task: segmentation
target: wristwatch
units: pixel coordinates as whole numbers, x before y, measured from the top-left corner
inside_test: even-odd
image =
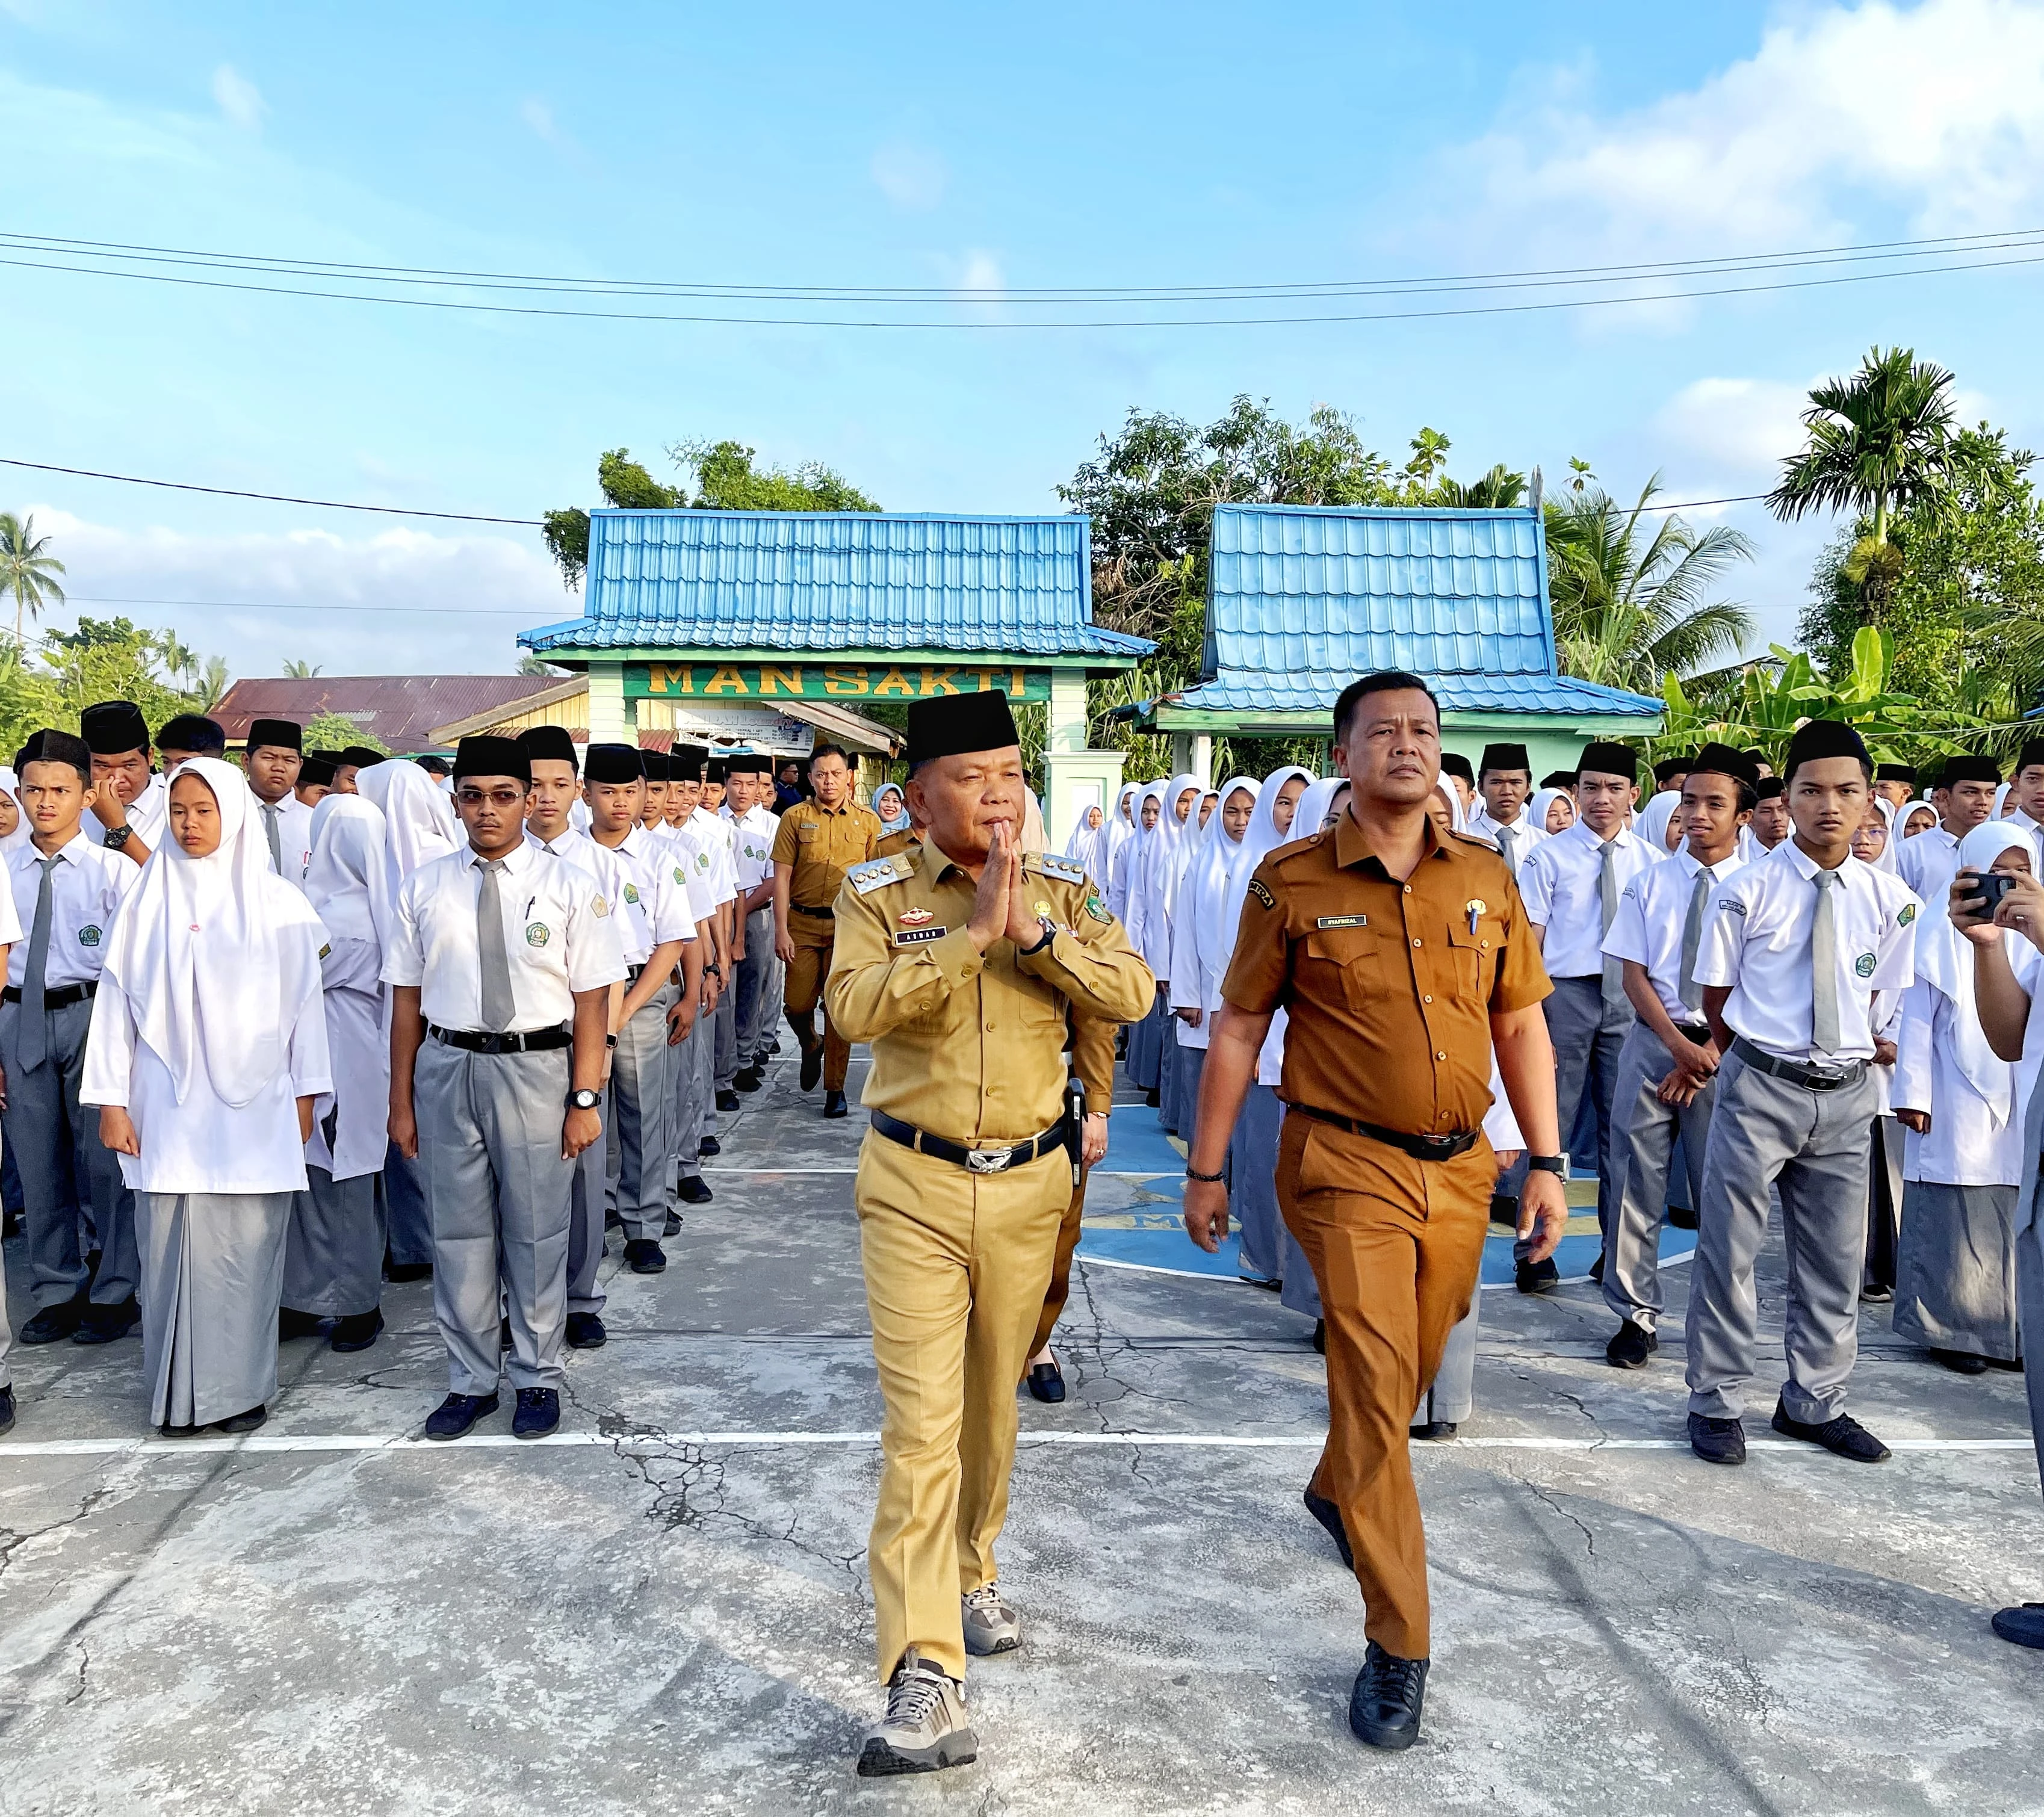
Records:
[[[1039,939],[1031,946],[1019,950],[1020,956],[1030,956],[1041,952],[1046,949],[1054,938],[1057,930],[1057,924],[1047,916],[1040,916],[1037,918],[1042,932]]]
[[[1527,1162],[1528,1170],[1549,1173],[1566,1181],[1569,1169],[1568,1158],[1566,1154],[1528,1156]]]
[[[584,1088],[572,1090],[567,1094],[567,1108],[576,1110],[596,1110],[601,1104],[601,1093],[595,1090]]]
[[[117,827],[104,829],[102,844],[106,848],[118,851],[125,847],[133,832],[133,826],[125,824]]]

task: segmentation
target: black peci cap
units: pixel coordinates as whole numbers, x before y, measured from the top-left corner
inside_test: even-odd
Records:
[[[560,761],[567,763],[571,767],[578,767],[576,750],[570,734],[563,728],[551,725],[528,728],[519,733],[517,741],[524,747],[529,761]]]
[[[524,748],[517,739],[484,735],[463,738],[458,744],[452,774],[456,780],[473,776],[512,778],[529,788],[531,781],[530,759]]]
[[[1804,722],[1792,736],[1781,769],[1784,779],[1791,778],[1801,763],[1841,758],[1854,759],[1864,766],[1870,778],[1873,765],[1862,736],[1855,728],[1845,722],[1813,718]]]
[[[76,735],[53,728],[42,728],[32,734],[17,755],[14,768],[22,773],[29,764],[40,762],[66,764],[75,769],[88,788],[91,782],[91,754],[84,740]]]
[[[1941,780],[1942,786],[1949,788],[1958,782],[1965,782],[1998,786],[2002,779],[2000,767],[1994,758],[1981,754],[1961,754],[1949,757],[1945,760]]]
[[[906,759],[911,770],[923,763],[952,755],[1000,750],[1020,744],[1007,693],[997,690],[916,700],[909,709]]]
[[[1686,755],[1664,759],[1653,765],[1653,773],[1657,786],[1663,790],[1666,788],[1671,778],[1677,775],[1688,774],[1694,766],[1692,759]]]
[[[298,787],[317,786],[331,788],[337,770],[333,753],[327,752],[315,752],[304,756],[297,782]]]
[[[1542,778],[1539,786],[1543,789],[1554,788],[1571,789],[1576,783],[1577,777],[1575,771],[1558,770],[1550,773]]]
[[[585,779],[591,784],[625,785],[640,781],[650,774],[652,762],[660,753],[643,753],[636,747],[620,743],[591,743],[588,751],[585,766]]]
[[[1761,778],[1756,786],[1756,799],[1763,801],[1781,797],[1786,793],[1786,780],[1783,776],[1777,775]]]
[[[371,766],[386,760],[388,754],[363,745],[352,745],[344,749],[339,755],[339,763],[343,766],[359,768]]]
[[[728,761],[720,757],[708,759],[702,780],[707,783],[721,785],[726,781],[728,773]]]
[[[126,701],[112,701],[87,706],[81,713],[81,733],[92,754],[110,756],[149,747],[149,732],[140,708]]]
[[[1638,775],[1638,755],[1629,747],[1607,741],[1594,741],[1585,746],[1575,772],[1578,778],[1585,770],[1619,776],[1636,784]]]
[[[302,753],[302,728],[296,723],[283,720],[260,718],[252,720],[244,742],[244,749],[252,752],[258,747],[280,748]]]
[[[1917,771],[1914,766],[1904,763],[1885,763],[1877,765],[1874,779],[1877,782],[1888,782],[1902,783],[1914,787],[1917,781]],[[2038,746],[2040,755],[2038,761],[2044,762],[2044,746]]]
[[[1440,772],[1473,786],[1475,780],[1474,773],[1467,759],[1457,753],[1444,751],[1440,759]]]
[[[1719,742],[1708,743],[1694,757],[1681,760],[1684,770],[1691,776],[1701,772],[1726,774],[1750,787],[1757,787],[1760,780],[1754,761],[1742,751]]]
[[[1516,743],[1493,743],[1485,746],[1478,766],[1479,774],[1495,771],[1521,770],[1531,774],[1530,758],[1526,745]]]

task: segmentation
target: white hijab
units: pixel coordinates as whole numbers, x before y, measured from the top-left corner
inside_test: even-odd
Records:
[[[1064,856],[1082,866],[1097,885],[1104,888],[1106,882],[1109,825],[1107,810],[1103,810],[1102,824],[1097,829],[1087,826],[1087,817],[1097,804],[1082,804],[1076,821],[1064,849]]]
[[[400,758],[360,769],[356,776],[357,788],[382,814],[386,820],[390,859],[398,883],[428,863],[463,848],[465,843],[448,795],[434,786],[433,780],[412,763]]]
[[[2016,1065],[1999,1059],[1988,1043],[1976,1007],[1972,943],[1950,924],[1948,898],[1925,906],[1916,943],[1916,969],[1922,979],[1952,1002],[1952,1058],[1962,1075],[1988,1105],[1996,1127],[2005,1125],[2012,1109]],[[1958,870],[1985,874],[2004,850],[2020,849],[2028,855],[2034,874],[2039,871],[2039,855],[2036,843],[2025,830],[1991,819],[1965,835],[1958,847]],[[2012,951],[2019,936],[2004,930],[2003,944]]]
[[[1543,788],[1535,793],[1527,807],[1527,814],[1533,828],[1543,835],[1547,833],[1547,814],[1556,800],[1569,801],[1573,812],[1574,807],[1573,801],[1568,790],[1557,788]]]
[[[1991,819],[2002,819],[2005,812],[2005,805],[2012,791],[2012,782],[2004,782],[1998,786],[1990,816]]]
[[[15,801],[18,817],[14,829],[0,839],[0,855],[29,843],[33,836],[33,828],[26,810],[20,801],[20,780],[12,766],[0,765],[0,785]]]
[[[203,779],[217,801],[222,835],[217,849],[202,859],[186,855],[169,824],[112,926],[105,966],[125,994],[141,1039],[171,1073],[176,1101],[185,1103],[202,1064],[215,1095],[232,1108],[246,1106],[283,1070],[287,1062],[288,1016],[305,1000],[298,968],[318,942],[286,943],[279,936],[285,928],[322,926],[304,894],[272,872],[266,839],[254,828],[255,801],[240,770],[219,759],[200,756],[180,764],[179,774]]]
[[[1305,807],[1314,781],[1309,771],[1294,765],[1274,770],[1262,781],[1248,827],[1231,863],[1229,880],[1222,900],[1221,923],[1224,941],[1231,952],[1251,880],[1257,867],[1271,851],[1312,829],[1301,828],[1300,813]],[[1294,778],[1309,786],[1295,808],[1290,830],[1280,833],[1273,816],[1279,793]]]
[[[1885,798],[1877,796],[1872,798],[1881,813],[1888,832],[1881,856],[1871,862],[1873,867],[1894,874],[1897,870],[1898,848],[1900,842],[1896,824],[1897,809]]]
[[[1647,844],[1658,859],[1672,855],[1666,840],[1669,821],[1681,804],[1679,793],[1666,789],[1654,795],[1641,813],[1635,832]]]
[[[1331,777],[1314,779],[1298,800],[1289,828],[1278,843],[1304,838],[1324,830],[1333,812],[1333,803],[1341,790],[1348,786],[1347,778]]]
[[[305,893],[332,939],[373,941],[380,956],[386,947],[397,884],[390,859],[385,816],[372,801],[361,795],[329,793],[315,808],[312,820],[310,856],[305,878]]]
[[[1202,1006],[1209,1012],[1219,1009],[1218,986],[1232,951],[1235,926],[1225,920],[1226,900],[1235,870],[1247,847],[1248,828],[1241,840],[1231,839],[1226,832],[1221,814],[1228,798],[1237,790],[1247,791],[1254,804],[1262,787],[1254,777],[1228,778],[1224,784],[1199,851],[1181,887],[1181,902],[1198,932],[1202,969],[1210,972],[1213,992]],[[1209,963],[1209,953],[1219,961],[1218,966]]]

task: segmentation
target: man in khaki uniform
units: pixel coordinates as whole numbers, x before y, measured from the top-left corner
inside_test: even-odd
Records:
[[[999,1590],[992,1546],[1005,1519],[1016,1430],[1016,1389],[1043,1304],[1073,1179],[1063,1118],[1068,1012],[1115,1024],[1139,1017],[1153,999],[1155,982],[1076,864],[1018,851],[1026,792],[1017,736],[1005,694],[989,693],[920,701],[910,710],[909,794],[921,845],[851,870],[839,896],[828,1001],[837,1029],[873,1047],[864,1104],[872,1115],[855,1187],[875,1355],[886,1405],[882,1477],[868,1554],[888,1711],[860,1754],[863,1776],[929,1770],[975,1757],[961,1685],[967,1654],[1008,1651],[1020,1642],[1020,1621]]]
[[[837,1119],[848,1114],[844,1093],[851,1044],[835,1025],[828,1002],[824,1004],[824,1031],[820,1041],[813,1028],[813,1016],[830,970],[836,930],[834,905],[847,868],[874,859],[882,833],[878,817],[853,801],[850,766],[843,749],[827,743],[813,750],[809,769],[815,797],[784,812],[772,849],[775,951],[785,968],[784,1010],[801,1045],[800,1089],[813,1089],[820,1077],[827,1091],[824,1116]]]
[[[1408,1423],[1475,1292],[1496,1165],[1481,1127],[1489,1105],[1493,1054],[1529,1152],[1520,1227],[1536,1259],[1551,1254],[1566,1224],[1551,1047],[1540,1006],[1550,987],[1511,871],[1487,842],[1437,832],[1427,808],[1439,768],[1439,709],[1423,680],[1393,670],[1352,682],[1334,709],[1334,758],[1352,789],[1335,827],[1276,848],[1251,879],[1205,1066],[1184,1201],[1188,1233],[1211,1251],[1227,1230],[1227,1146],[1275,1009],[1289,1010],[1280,1095],[1286,1105],[1275,1181],[1284,1220],[1309,1261],[1324,1304],[1331,1431],[1304,1500],[1351,1565],[1365,1600],[1368,1652],[1350,1697],[1351,1730],[1370,1746],[1400,1750],[1418,1736],[1427,1665],[1429,1614],[1424,1538],[1408,1449]]]

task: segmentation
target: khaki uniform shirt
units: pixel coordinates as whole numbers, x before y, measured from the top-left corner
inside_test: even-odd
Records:
[[[1404,1133],[1441,1135],[1478,1128],[1491,1104],[1492,1043],[1489,1017],[1537,1005],[1552,990],[1515,883],[1500,855],[1487,843],[1426,828],[1427,851],[1404,883],[1389,876],[1350,814],[1343,811],[1334,828],[1278,847],[1257,868],[1245,900],[1234,955],[1221,989],[1225,1001],[1247,1012],[1289,1011],[1280,1094],[1285,1101]]]
[[[921,846],[853,869],[836,902],[836,940],[825,997],[833,1024],[845,1037],[871,1043],[872,1065],[863,1102],[937,1136],[962,1143],[1016,1143],[1051,1128],[1062,1116],[1068,1008],[1077,1024],[1103,1024],[1111,1056],[1112,1024],[1139,1019],[1154,1002],[1155,980],[1078,866],[1059,857],[1027,855],[1023,866],[1039,912],[1058,925],[1047,947],[1024,957],[1004,938],[978,953],[966,932],[977,892],[974,879],[932,846]],[[1093,1093],[1101,1031],[1091,1030],[1081,1065],[1091,1108],[1106,1108]]]
[[[873,859],[881,834],[879,821],[871,811],[848,800],[835,811],[811,800],[791,807],[782,816],[772,851],[773,862],[790,868],[790,906],[795,909],[829,908],[836,900],[847,868]]]

